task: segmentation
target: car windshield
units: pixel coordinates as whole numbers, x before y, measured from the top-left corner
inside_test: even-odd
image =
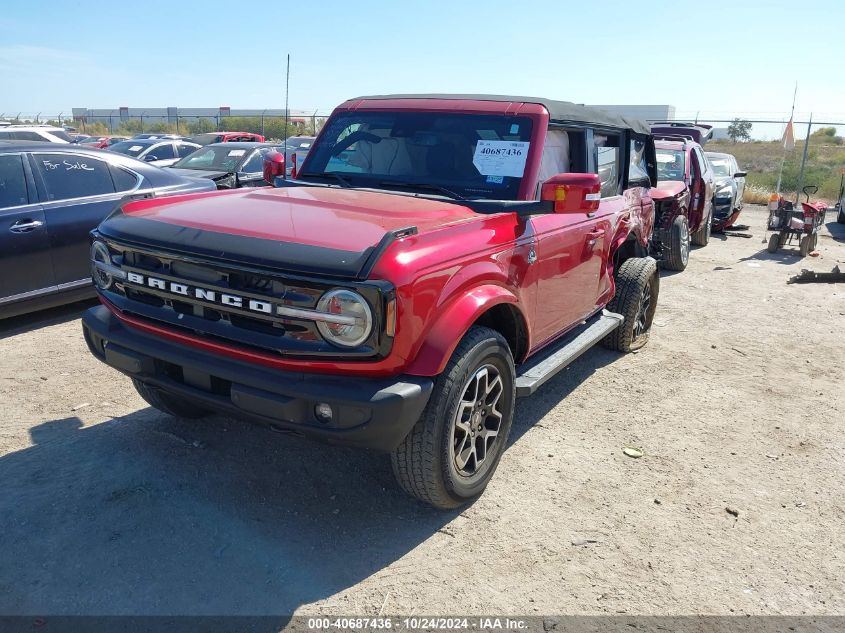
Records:
[[[683,151],[656,148],[658,181],[677,180],[684,180],[685,168],[685,155]]]
[[[500,115],[479,115],[448,112],[401,112],[352,112],[339,114],[331,119],[318,142],[311,148],[299,177],[305,179],[337,181],[336,173],[350,186],[389,188],[454,197],[504,200],[517,198],[529,151],[532,123],[528,117]]]
[[[729,177],[732,175],[731,170],[731,162],[729,159],[721,158],[708,158],[709,162],[713,170],[715,176],[720,177]]]
[[[131,140],[119,142],[109,146],[109,150],[115,152],[135,157],[139,156],[143,151],[150,147],[151,143],[146,143],[137,139],[129,139]]]
[[[215,171],[236,172],[243,163],[253,152],[253,148],[235,147],[228,143],[218,145],[208,146],[201,148],[174,164],[174,168]],[[279,150],[279,147],[262,147],[260,151],[262,155],[273,149]]]

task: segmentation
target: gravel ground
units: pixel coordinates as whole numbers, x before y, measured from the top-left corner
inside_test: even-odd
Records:
[[[665,274],[650,344],[627,357],[601,349],[590,351],[531,398],[518,402],[511,444],[486,494],[463,512],[442,513],[423,507],[397,490],[386,456],[319,444],[223,418],[191,423],[174,421],[145,406],[127,379],[91,358],[82,341],[78,305],[0,323],[0,486],[0,613],[11,614],[565,614],[840,614],[845,612],[845,502],[845,292],[841,284],[786,285],[787,279],[805,266],[826,271],[845,261],[845,227],[830,223],[819,239],[820,256],[800,260],[791,248],[771,256],[764,251],[764,209],[750,207],[742,214],[754,238],[715,236],[708,247],[694,250],[685,273]],[[622,454],[623,446],[640,446],[645,456],[635,460]]]

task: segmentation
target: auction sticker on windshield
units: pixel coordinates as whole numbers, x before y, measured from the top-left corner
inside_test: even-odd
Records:
[[[490,140],[478,140],[472,162],[481,175],[491,176],[523,177],[530,142],[525,142]]]

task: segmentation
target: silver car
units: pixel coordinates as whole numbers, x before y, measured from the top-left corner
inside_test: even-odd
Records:
[[[705,156],[714,174],[713,217],[713,229],[718,231],[728,227],[735,222],[743,205],[743,195],[745,187],[746,173],[739,170],[736,158],[732,154],[712,152],[705,152]]]

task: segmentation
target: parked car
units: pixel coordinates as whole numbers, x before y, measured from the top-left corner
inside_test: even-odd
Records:
[[[653,255],[666,269],[683,271],[688,263],[690,243],[703,247],[708,244],[712,228],[712,201],[714,186],[713,174],[698,143],[684,138],[656,135],[655,143],[659,192],[655,192],[655,227],[651,246]]]
[[[288,137],[285,142],[284,146],[287,154],[287,175],[290,176],[293,168],[294,162],[300,167],[312,147],[316,137],[306,136],[298,136],[296,137]]]
[[[201,145],[206,145],[214,143],[231,142],[265,142],[265,137],[258,134],[243,132],[213,132],[209,133],[205,133],[192,136],[190,140]]]
[[[216,143],[202,147],[168,168],[180,174],[197,176],[211,179],[219,189],[230,189],[244,187],[264,186],[268,184],[263,180],[263,165],[265,155],[270,151],[283,151],[283,147],[278,145],[257,143],[232,143]]]
[[[106,149],[110,151],[133,157],[159,167],[167,167],[176,163],[179,159],[189,155],[201,146],[192,142],[169,139],[130,139],[113,144]]]
[[[280,154],[268,154],[268,174],[280,187],[130,203],[103,222],[95,232],[92,253],[102,305],[84,314],[84,336],[95,357],[132,377],[137,391],[153,406],[170,415],[198,418],[216,410],[335,442],[389,451],[399,483],[411,494],[439,508],[458,507],[481,494],[504,452],[514,413],[514,397],[529,395],[596,342],[621,351],[637,350],[647,342],[660,288],[656,263],[647,253],[654,218],[649,185],[656,174],[648,126],[572,103],[515,97],[419,96],[361,97],[344,103],[331,115],[295,180],[286,180]],[[640,160],[627,160],[633,146],[641,147]]]
[[[120,142],[128,140],[128,137],[124,136],[108,136],[104,137],[89,137],[78,142],[81,145],[88,146],[100,149],[106,149]]]
[[[126,197],[146,197],[215,190],[207,179],[184,177],[125,156],[69,144],[0,142],[0,309],[1,318],[92,296],[89,250],[89,232]]]
[[[713,220],[713,230],[720,231],[733,225],[739,216],[743,205],[743,197],[747,172],[740,171],[736,159],[733,155],[725,153],[705,152],[705,157],[714,173]]]
[[[60,144],[70,143],[73,140],[63,128],[45,125],[9,125],[0,129],[0,141],[25,141],[48,142]]]

